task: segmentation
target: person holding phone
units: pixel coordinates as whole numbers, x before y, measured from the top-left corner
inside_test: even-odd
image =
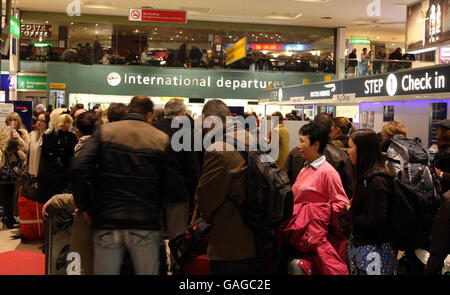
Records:
[[[27,130],[23,124],[21,119],[18,113],[12,112],[6,117],[5,124],[6,124],[0,132],[0,146],[2,157],[1,162],[1,166],[5,165],[7,161],[11,164],[20,161],[25,162],[27,155],[30,142],[30,138]],[[14,192],[15,184],[11,183],[4,183],[0,185],[1,194],[3,198],[2,202],[4,210],[2,220],[4,227],[13,228],[15,222],[14,215],[14,206],[18,203],[14,201]]]

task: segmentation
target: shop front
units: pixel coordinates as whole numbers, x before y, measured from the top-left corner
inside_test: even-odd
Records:
[[[201,113],[202,106],[209,99],[218,98],[223,100],[229,107],[243,107],[245,111],[254,111],[259,114],[265,114],[264,107],[258,104],[259,90],[276,88],[299,84],[305,80],[316,82],[324,81],[325,74],[315,73],[257,72],[241,71],[189,69],[169,69],[157,67],[124,66],[112,65],[97,65],[89,66],[76,64],[56,63],[49,63],[47,68],[48,80],[47,78],[48,103],[58,107],[63,103],[70,105],[82,102],[87,109],[99,104],[106,108],[113,102],[129,103],[132,97],[139,94],[151,97],[156,107],[162,107],[170,98],[175,97],[183,99],[192,115]]]
[[[353,79],[349,79],[295,86],[261,92],[260,102],[272,107],[283,107],[285,111],[296,108],[301,108],[305,110],[312,107],[313,116],[320,112],[329,112],[335,116],[344,116],[352,119],[357,128],[370,128],[379,133],[385,123],[394,120],[402,122],[407,128],[409,137],[419,137],[425,146],[429,147],[435,144],[436,127],[434,123],[442,119],[450,118],[450,114],[447,110],[450,97],[450,65],[446,64],[432,67],[400,71],[394,73]]]

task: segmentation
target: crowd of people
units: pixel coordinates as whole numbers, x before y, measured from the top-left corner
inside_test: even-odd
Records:
[[[397,48],[391,53],[388,56],[384,48],[380,48],[375,54],[371,49],[369,52],[367,48],[363,48],[359,61],[357,54],[357,49],[353,48],[349,54],[347,59],[346,70],[346,74],[361,76],[381,74],[383,73],[396,71],[403,69],[411,68],[411,61],[416,59],[413,54],[402,54],[401,48]]]
[[[194,129],[194,121],[187,113],[183,101],[173,99],[166,103],[162,114],[156,114],[152,101],[146,96],[134,96],[128,105],[112,103],[104,116],[100,106],[88,111],[80,104],[45,112],[43,106],[36,107],[36,128],[30,135],[15,112],[7,116],[6,125],[0,133],[1,163],[23,161],[28,172],[37,177],[38,202],[44,204],[42,214],[46,218],[49,206],[76,211],[71,237],[70,249],[80,254],[82,274],[120,274],[125,255],[130,256],[135,274],[160,274],[162,239],[172,240],[184,232],[199,216],[210,224],[206,253],[210,266],[211,275],[261,274],[255,265],[262,252],[257,243],[258,236],[247,224],[240,209],[247,196],[247,158],[224,138],[233,138],[249,146],[260,138],[271,146],[274,132],[278,133],[278,157],[273,165],[287,172],[293,196],[293,215],[274,234],[276,253],[283,254],[281,274],[325,275],[408,274],[441,274],[449,250],[450,170],[450,120],[439,121],[437,136],[439,151],[431,166],[438,182],[431,187],[441,198],[432,220],[423,249],[429,251],[431,257],[423,262],[416,256],[413,248],[399,250],[392,234],[392,201],[395,179],[400,178],[396,162],[389,158],[397,142],[407,139],[407,130],[401,122],[388,122],[379,134],[370,129],[355,129],[349,119],[320,113],[298,131],[300,145],[289,150],[289,133],[280,112],[272,113],[272,118],[278,117],[278,123],[267,136],[258,127],[259,120],[255,113],[246,113],[245,117],[254,117],[256,125],[247,128],[225,119],[233,115],[226,104],[217,99],[208,101],[202,111],[202,119],[214,118],[208,128]],[[4,216],[4,226],[11,228],[16,221],[14,187],[2,183]],[[188,117],[189,123],[187,149],[174,148],[173,139],[182,126],[174,127],[173,120]],[[193,148],[194,137],[199,135],[207,137],[218,128],[226,135],[217,137],[200,151]],[[176,273],[175,259],[170,257],[172,271]]]

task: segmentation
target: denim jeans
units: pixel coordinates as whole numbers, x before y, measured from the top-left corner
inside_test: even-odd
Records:
[[[127,229],[129,230],[96,230],[94,233],[94,273],[97,275],[120,275],[120,271],[124,255],[125,247],[130,254],[134,265],[135,274],[140,275],[159,275],[159,248],[161,239],[159,231],[139,230]]]

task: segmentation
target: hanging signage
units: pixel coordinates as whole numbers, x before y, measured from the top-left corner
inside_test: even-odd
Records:
[[[228,65],[232,63],[245,57],[246,57],[247,53],[246,48],[246,39],[245,37],[240,40],[231,46],[226,49],[226,65]]]
[[[315,81],[323,81],[324,74],[316,73],[286,72],[256,72],[233,70],[222,70],[206,71],[202,69],[189,69],[149,67],[140,67],[119,65],[101,66],[87,66],[75,64],[57,63],[50,63],[47,67],[47,80],[51,89],[55,88],[53,83],[66,83],[67,96],[72,93],[80,93],[110,95],[132,95],[140,93],[150,96],[165,97],[211,97],[235,99],[259,99],[259,92],[266,92],[269,84],[276,88],[297,85],[305,78]],[[278,92],[278,89],[272,91]]]
[[[407,7],[406,36],[405,42],[407,51],[418,50],[437,46],[444,44],[450,39],[450,30],[448,12],[448,8],[450,5],[450,0],[424,0],[412,4]]]
[[[21,34],[20,25],[20,21],[15,18],[15,17],[11,15],[10,24],[10,30],[11,34],[12,34],[18,38],[20,38]]]
[[[440,62],[441,64],[448,63],[450,62],[450,46],[444,46],[440,48]]]
[[[50,83],[50,88],[53,89],[66,89],[66,84],[64,83]]]
[[[279,51],[283,50],[283,45],[281,44],[251,44],[251,48],[255,51]]]
[[[20,30],[22,37],[35,38],[40,38],[38,37],[47,38],[51,38],[52,36],[51,29],[51,25],[30,24],[23,24],[20,26]]]
[[[151,22],[166,23],[170,23],[187,24],[187,12],[183,10],[161,10],[138,8],[129,9],[129,15],[128,20],[138,22]]]
[[[351,39],[350,42],[352,44],[371,44],[371,41],[370,40],[362,39]]]
[[[51,43],[34,43],[34,47],[46,47],[50,46],[53,47],[53,44]]]
[[[285,44],[284,47],[285,50],[288,51],[301,51],[306,50],[306,46],[302,44]]]
[[[20,90],[46,90],[47,86],[47,77],[45,76],[22,76],[18,75],[17,78],[17,89]]]
[[[329,99],[340,101],[355,100],[366,97],[391,97],[405,95],[410,95],[436,93],[450,93],[450,65],[445,64],[428,68],[422,68],[405,71],[401,71],[389,74],[334,81],[300,85],[286,88],[283,89],[283,100],[289,101],[291,97],[299,97],[304,96],[306,100]]]

